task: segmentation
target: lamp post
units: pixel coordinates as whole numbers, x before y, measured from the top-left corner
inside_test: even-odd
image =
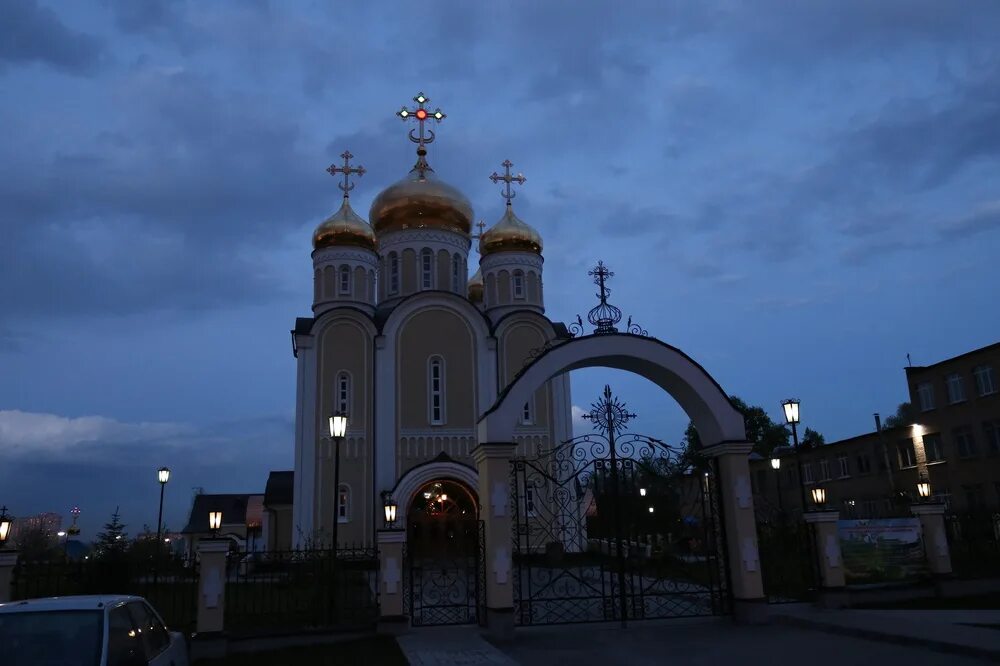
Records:
[[[918,495],[921,501],[927,501],[931,496],[931,486],[929,480],[925,477],[921,477],[917,484]]]
[[[799,483],[802,509],[804,513],[807,509],[804,479],[802,473],[802,465],[799,455],[800,449],[797,434],[797,426],[800,420],[799,410],[801,402],[797,399],[787,399],[782,402],[786,423],[792,426],[793,441],[796,460],[799,464]]]
[[[382,494],[383,500],[385,521],[384,526],[387,528],[393,528],[395,524],[398,505],[387,490]]]
[[[820,510],[824,509],[826,504],[826,490],[821,487],[815,487],[811,492],[813,501],[817,508]]]
[[[221,527],[222,519],[222,511],[209,511],[209,525],[213,539],[218,537],[218,534]]]
[[[770,459],[770,464],[776,475],[776,484],[779,512],[783,512],[783,502],[780,481],[780,473],[781,459],[776,455]]]
[[[11,519],[7,514],[7,510],[6,506],[0,507],[0,550],[2,550],[6,545],[11,527],[12,523]]]
[[[163,467],[158,470],[158,481],[160,485],[160,492],[159,507],[157,529],[157,545],[158,551],[162,541],[162,518],[164,495],[165,486],[169,480],[170,471],[167,467]]]
[[[329,418],[329,426],[330,436],[333,441],[334,447],[334,468],[335,504],[333,527],[333,546],[335,559],[338,545],[338,531],[341,506],[341,494],[339,480],[340,445],[346,433],[348,421],[348,417],[344,414],[338,413]]]

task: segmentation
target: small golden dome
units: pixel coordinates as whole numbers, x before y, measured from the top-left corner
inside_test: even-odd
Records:
[[[354,246],[374,251],[376,246],[376,238],[370,225],[353,211],[349,203],[349,199],[346,195],[339,210],[321,223],[313,233],[313,248],[318,249],[335,246]]]
[[[479,249],[481,257],[494,253],[508,251],[533,252],[538,254],[542,253],[542,240],[540,234],[533,228],[521,220],[513,213],[512,208],[508,202],[504,216],[491,228],[481,235]]]
[[[474,303],[479,303],[483,301],[484,287],[484,283],[481,270],[477,270],[475,274],[470,279],[467,284],[468,299]]]
[[[417,166],[403,179],[383,190],[372,203],[369,216],[375,233],[380,234],[390,231],[411,228],[437,228],[465,234],[470,234],[473,211],[469,200],[455,188],[438,179],[431,168],[419,162]]]

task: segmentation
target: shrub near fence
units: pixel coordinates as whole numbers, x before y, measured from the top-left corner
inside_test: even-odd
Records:
[[[966,578],[1000,577],[1000,513],[977,513],[973,514],[952,514],[945,518],[953,569],[956,576]]]
[[[335,552],[331,549],[315,549],[232,554],[227,563],[224,625],[227,632],[238,633],[286,632],[305,629],[322,630],[349,630],[370,628],[376,623],[378,616],[378,554],[375,548],[341,548]]]
[[[124,558],[112,558],[75,561],[57,560],[36,562],[19,561],[13,572],[11,599],[16,600],[54,596],[124,594],[141,596],[147,599],[160,614],[170,629],[185,632],[193,631],[196,625],[198,570],[196,562],[177,558],[168,558],[157,567],[154,562],[135,561]]]

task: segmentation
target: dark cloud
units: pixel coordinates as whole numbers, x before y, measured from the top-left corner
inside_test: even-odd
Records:
[[[973,213],[959,218],[942,226],[939,231],[941,238],[950,240],[969,237],[995,230],[1000,230],[1000,201],[996,201],[981,207]]]
[[[96,37],[68,28],[51,8],[42,6],[35,0],[4,0],[0,9],[0,63],[17,64],[35,62],[43,63],[69,74],[80,75],[94,74],[101,62],[104,47]]]

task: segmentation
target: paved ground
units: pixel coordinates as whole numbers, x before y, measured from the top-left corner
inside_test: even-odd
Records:
[[[882,640],[871,640],[852,635],[850,627],[820,630],[778,623],[756,627],[736,626],[726,618],[660,620],[636,623],[623,630],[616,625],[592,624],[518,628],[513,643],[494,646],[484,640],[476,627],[440,627],[414,630],[398,639],[412,666],[438,666],[487,664],[493,666],[582,666],[592,664],[603,666],[660,666],[673,663],[697,666],[805,664],[809,666],[940,666],[968,666],[985,663],[981,658],[945,652],[922,645],[908,644],[906,635],[884,635]],[[876,617],[868,614],[863,621],[884,631],[908,623],[905,616]],[[950,617],[932,615],[912,618],[917,626],[930,622],[942,628],[954,620],[961,622],[978,618],[967,615]],[[1000,629],[978,629],[975,638],[1000,646]],[[838,622],[849,624],[859,620],[855,610],[831,616],[827,610],[824,618],[836,617]],[[888,611],[863,611],[884,614]]]

